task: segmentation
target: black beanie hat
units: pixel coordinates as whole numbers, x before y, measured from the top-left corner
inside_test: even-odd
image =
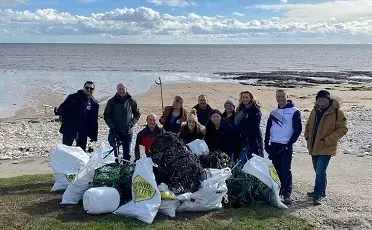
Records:
[[[222,115],[222,114],[219,110],[216,109],[212,110],[212,111],[210,115],[211,116],[216,113],[220,115],[221,117]]]
[[[331,96],[329,91],[325,90],[321,90],[317,93],[316,98],[316,100],[319,98],[323,97],[328,99],[331,100]]]

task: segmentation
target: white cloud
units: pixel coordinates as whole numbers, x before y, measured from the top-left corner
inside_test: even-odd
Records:
[[[265,4],[246,7],[249,9],[258,9],[270,11],[283,11],[287,19],[292,20],[298,21],[317,22],[326,21],[331,18],[335,18],[340,22],[344,22],[356,20],[359,20],[361,17],[365,19],[372,19],[372,0],[335,0],[333,1],[327,1],[319,3],[299,4],[285,4],[269,5]]]
[[[285,4],[289,1],[286,0],[280,0],[281,3]]]
[[[232,14],[235,16],[239,16],[240,17],[245,16],[243,13],[235,12]]]
[[[194,6],[198,5],[193,1],[189,0],[148,0],[146,1],[154,4],[157,5],[164,5],[172,7],[183,7]]]
[[[0,0],[0,5],[3,4],[21,4],[26,3],[29,1],[27,0]]]
[[[288,16],[284,18],[275,17],[267,19],[246,21],[225,17],[214,17],[199,15],[195,13],[190,13],[185,16],[179,15],[163,14],[153,9],[146,7],[126,8],[86,15],[73,14],[66,12],[59,12],[54,9],[40,9],[32,12],[28,11],[0,10],[0,30],[5,32],[0,34],[0,41],[13,41],[15,37],[24,42],[39,41],[46,37],[51,36],[61,39],[65,37],[74,38],[78,41],[86,41],[89,37],[93,39],[112,39],[118,42],[130,39],[132,42],[143,41],[153,42],[158,41],[186,42],[193,41],[238,41],[277,41],[281,39],[296,42],[329,37],[341,39],[347,37],[348,41],[354,39],[358,42],[361,37],[370,39],[362,40],[371,42],[372,32],[372,19],[362,19],[346,21],[339,21],[338,17],[327,17],[325,21],[307,20],[297,20]],[[21,39],[31,38],[27,41]]]

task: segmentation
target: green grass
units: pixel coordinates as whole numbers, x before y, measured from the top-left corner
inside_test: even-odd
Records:
[[[61,198],[61,194],[50,192],[53,181],[52,175],[33,175],[4,179],[0,179],[0,229],[77,229],[81,230],[124,229],[199,229],[268,229],[312,229],[311,225],[303,220],[285,213],[280,210],[265,206],[253,205],[245,208],[235,209],[222,209],[214,212],[204,213],[188,213],[178,214],[177,218],[171,219],[159,214],[152,225],[148,225],[136,220],[122,216],[112,215],[106,215],[92,216],[85,213],[81,205],[70,206],[60,205]]]

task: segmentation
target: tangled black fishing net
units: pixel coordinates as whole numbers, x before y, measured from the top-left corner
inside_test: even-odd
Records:
[[[225,168],[230,166],[229,163],[229,157],[226,153],[219,151],[214,151],[216,152],[211,152],[208,154],[199,156],[200,163],[203,168],[209,168],[220,169]]]
[[[112,187],[117,189],[120,195],[121,199],[121,205],[131,201],[132,197],[131,189],[132,183],[132,178],[134,171],[135,165],[124,162],[123,165],[116,164],[116,163],[103,166],[95,170],[95,174],[93,180],[93,187]]]
[[[194,192],[198,190],[200,186],[200,179],[203,169],[200,164],[198,157],[191,153],[187,148],[183,141],[175,134],[168,132],[156,137],[150,148],[148,155],[158,167],[154,167],[154,172],[157,183],[164,183],[168,185],[169,189],[177,195],[189,192]]]
[[[228,203],[223,205],[226,207],[232,207],[237,208],[243,205],[248,205],[254,202],[267,202],[270,195],[270,188],[265,184],[255,177],[251,175],[247,174],[242,171],[243,164],[239,164],[232,170],[232,175],[226,182],[228,189]]]

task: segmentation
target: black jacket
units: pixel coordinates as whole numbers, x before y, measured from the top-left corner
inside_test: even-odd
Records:
[[[207,122],[209,121],[211,114],[211,113],[213,110],[207,103],[207,107],[205,109],[201,109],[198,104],[193,107],[194,108],[197,110],[197,114],[198,120],[201,125],[206,126]]]
[[[252,104],[247,108],[242,103],[237,109],[235,119],[235,124],[237,129],[241,136],[243,144],[243,147],[249,147],[249,153],[251,154],[253,153],[260,156],[263,156],[263,141],[262,134],[260,128],[261,119],[262,115],[260,108],[260,106],[256,104]]]
[[[71,94],[67,97],[63,103],[56,109],[55,114],[61,116],[62,120],[60,131],[62,134],[72,138],[76,138],[78,132],[86,134],[92,141],[97,141],[98,129],[98,117],[99,105],[97,101],[92,97],[90,99],[91,106],[90,111],[86,111],[87,105],[89,100],[82,89],[76,92],[78,93]]]
[[[138,108],[135,100],[134,100],[128,93],[124,99],[116,95],[108,101],[104,113],[104,119],[106,123],[109,127],[111,132],[113,132],[120,137],[128,134],[132,134],[133,132],[132,128],[138,121],[141,115]]]
[[[227,117],[227,113],[226,110],[223,114],[222,112],[222,117],[228,120],[231,124],[235,126],[235,119],[236,113],[234,110],[233,113],[230,117]]]
[[[218,130],[216,130],[215,126],[210,120],[207,124],[206,129],[206,134],[204,139],[207,144],[210,151],[217,151],[217,150],[227,153],[225,154],[230,154],[235,152],[236,151],[235,147],[234,132],[234,128],[226,119],[222,118],[220,126]]]

